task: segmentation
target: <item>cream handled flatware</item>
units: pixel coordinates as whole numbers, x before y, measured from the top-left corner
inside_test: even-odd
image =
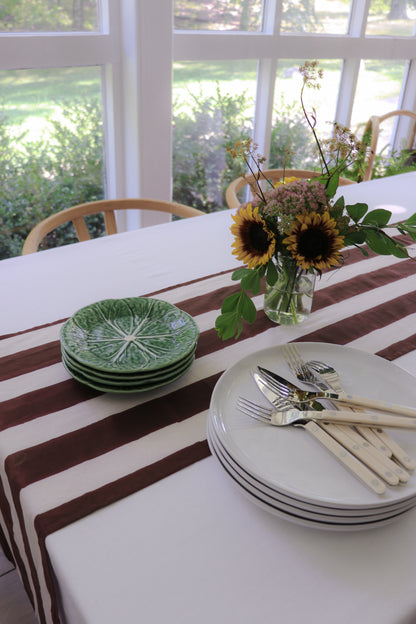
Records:
[[[407,429],[416,431],[416,419],[401,417],[390,416],[386,414],[379,414],[348,411],[328,410],[316,411],[314,410],[304,411],[297,409],[280,409],[264,408],[256,404],[252,403],[252,417],[258,419],[276,426],[286,426],[299,424],[303,424],[308,421],[337,423],[348,424],[359,424]],[[256,382],[260,385],[262,380],[256,378]]]
[[[403,416],[416,419],[416,409],[406,406],[399,405],[344,393],[338,393],[331,391],[312,392],[303,390],[275,373],[259,366],[258,369],[263,377],[273,386],[278,394],[283,398],[295,403],[306,403],[319,400],[326,400],[340,402],[373,410],[379,412]]]
[[[366,427],[359,429],[360,433],[367,438],[369,442],[374,444],[383,450],[389,457],[393,456],[402,465],[409,470],[414,470],[416,467],[416,463],[400,445],[381,429],[370,429]],[[330,365],[324,362],[313,360],[305,363],[305,366],[311,369],[320,376],[328,383],[329,387],[337,392],[343,392],[340,377],[336,370]],[[373,436],[376,436],[376,442],[373,441]]]
[[[335,439],[322,427],[315,422],[308,421],[302,424],[300,422],[298,426],[303,428],[312,436],[355,477],[375,493],[380,495],[384,494],[386,490],[386,486],[374,472],[351,452],[344,446]],[[243,406],[243,402],[239,401],[238,406],[240,410],[247,414],[247,408]],[[384,473],[381,476],[386,480]],[[393,485],[397,485],[398,479]]]
[[[398,485],[399,482],[404,482],[408,481],[409,475],[386,456],[381,454],[377,449],[373,447],[355,431],[355,427],[347,424],[341,424],[320,421],[319,425],[315,422],[316,428],[323,429],[325,433],[333,437],[343,450],[343,455],[341,452],[341,458],[349,452],[390,485]],[[274,389],[270,388],[267,381],[262,376],[257,373],[253,373],[257,386],[262,393],[273,406],[278,410],[282,410],[292,408],[299,408],[299,406],[281,398]],[[306,412],[311,408],[320,412],[325,408],[318,402],[313,402],[309,404],[303,404],[303,408]],[[309,426],[311,421],[304,428],[309,430]],[[353,410],[347,408],[350,414]],[[367,425],[361,428],[369,428]]]

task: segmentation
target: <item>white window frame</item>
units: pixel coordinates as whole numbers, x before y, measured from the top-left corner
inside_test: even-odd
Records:
[[[328,35],[280,33],[282,0],[264,0],[264,26],[262,32],[173,31],[174,0],[102,0],[102,28],[100,33],[10,33],[0,34],[0,69],[38,68],[98,65],[103,68],[103,91],[107,184],[106,193],[108,197],[142,197],[170,199],[172,191],[172,70],[174,61],[256,60],[258,64],[257,92],[254,125],[254,138],[263,154],[269,152],[272,114],[277,62],[282,59],[339,59],[343,60],[335,118],[340,124],[349,125],[361,59],[405,60],[407,69],[400,96],[399,107],[416,110],[416,37],[366,37],[365,32],[370,0],[353,0],[348,31],[346,35]],[[128,229],[165,220],[165,215],[144,214],[141,221],[133,220],[130,212],[123,225]],[[405,124],[398,124],[396,139],[397,143],[406,130]]]

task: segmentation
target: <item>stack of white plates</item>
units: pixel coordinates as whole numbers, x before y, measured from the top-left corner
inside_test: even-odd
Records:
[[[386,493],[380,496],[368,489],[350,473],[302,427],[276,427],[256,421],[237,410],[237,402],[239,395],[267,406],[267,401],[257,388],[252,377],[252,370],[260,365],[286,377],[290,375],[280,347],[275,347],[251,354],[223,373],[213,392],[208,421],[208,439],[212,453],[226,474],[249,499],[278,516],[299,524],[329,530],[359,530],[377,527],[390,522],[416,506],[416,475],[411,475],[406,485],[386,488]],[[321,360],[331,365],[339,372],[342,384],[348,393],[409,405],[416,405],[416,386],[414,377],[386,360],[354,349],[321,343],[297,343],[305,360]],[[388,433],[412,458],[416,458],[416,432],[389,429]]]
[[[60,337],[63,364],[69,373],[80,382],[93,388],[105,392],[122,393],[141,392],[171,383],[183,375],[193,363],[199,332],[198,327],[190,315],[171,304],[157,299],[137,297],[133,298],[103,300],[78,310],[62,327]]]

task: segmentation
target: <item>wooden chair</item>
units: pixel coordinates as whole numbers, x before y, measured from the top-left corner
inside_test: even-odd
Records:
[[[249,185],[253,194],[256,192],[256,184],[254,175],[246,175],[248,176],[238,178],[229,185],[226,191],[226,202],[229,208],[237,208],[241,203],[238,198],[237,194],[244,186]],[[320,172],[294,169],[270,169],[263,171],[264,175],[274,183],[280,181],[284,175],[286,177],[295,177],[305,179],[310,179],[319,176]],[[339,185],[355,184],[355,181],[345,178],[340,178]]]
[[[412,148],[415,142],[416,126],[416,113],[409,110],[402,109],[398,109],[385,114],[381,116],[371,116],[364,129],[363,138],[367,132],[371,130],[371,141],[369,147],[369,153],[368,160],[363,177],[363,181],[370,180],[372,175],[380,131],[380,124],[387,119],[396,116],[408,117],[414,120],[409,135],[409,140],[408,147]]]
[[[186,218],[206,214],[197,209],[173,202],[149,199],[135,198],[131,199],[125,199],[103,200],[81,204],[64,210],[50,216],[42,221],[32,229],[25,241],[22,251],[22,255],[36,252],[40,243],[45,236],[61,225],[72,221],[79,241],[85,241],[91,238],[85,222],[84,217],[88,215],[103,213],[105,229],[107,235],[117,234],[117,228],[115,214],[116,210],[134,209],[159,211]]]

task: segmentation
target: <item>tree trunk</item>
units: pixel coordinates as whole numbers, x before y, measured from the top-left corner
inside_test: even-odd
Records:
[[[391,0],[390,11],[388,15],[388,19],[391,20],[408,19],[407,12],[407,0]]]
[[[242,5],[240,19],[239,30],[243,31],[247,31],[249,30],[250,22],[250,0],[243,0]]]

